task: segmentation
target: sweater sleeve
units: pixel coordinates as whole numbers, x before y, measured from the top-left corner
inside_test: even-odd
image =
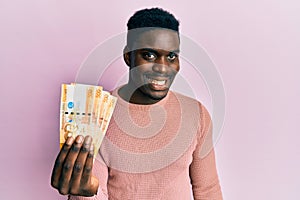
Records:
[[[92,197],[75,196],[69,195],[68,200],[108,200],[107,184],[108,176],[108,168],[102,160],[101,155],[100,157],[99,152],[94,162],[93,169],[93,174],[98,178],[99,182],[99,186],[97,194]]]
[[[200,128],[199,133],[197,140],[197,145],[195,150],[193,153],[193,160],[190,166],[190,175],[193,193],[194,199],[197,200],[221,200],[223,199],[216,168],[215,155],[213,147],[212,134],[212,124],[210,116],[208,112],[204,106],[200,104]]]

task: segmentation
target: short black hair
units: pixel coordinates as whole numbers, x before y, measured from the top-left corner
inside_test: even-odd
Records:
[[[129,19],[127,24],[128,30],[130,30],[138,28],[153,27],[157,27],[169,29],[179,32],[179,21],[170,13],[160,8],[152,8],[150,9],[143,9],[136,12],[135,12],[133,16]]]
[[[127,25],[128,29],[127,38],[127,45],[130,49],[132,45],[136,40],[140,34],[147,31],[152,30],[156,28],[163,28],[175,31],[177,32],[179,37],[179,21],[170,13],[160,8],[152,8],[148,9],[143,9],[138,11],[134,13],[135,14],[129,18]]]

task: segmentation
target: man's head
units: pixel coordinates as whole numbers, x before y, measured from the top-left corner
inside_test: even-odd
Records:
[[[128,30],[127,39],[127,46],[131,48],[136,39],[139,35],[140,34],[148,30],[156,28],[160,28],[173,30],[179,34],[179,21],[170,13],[160,8],[152,8],[150,9],[146,9],[140,10],[134,13],[134,14],[128,21],[127,26]]]
[[[179,36],[178,29],[179,23],[172,14],[168,13],[168,12],[158,8],[154,8],[152,9],[146,9],[138,11],[129,19],[128,24],[127,44],[124,50],[124,59],[126,63],[130,68],[130,76],[128,85],[136,91],[134,95],[142,97],[149,102],[154,101],[158,101],[166,96],[175,76],[179,69],[179,60],[178,56],[179,50]]]

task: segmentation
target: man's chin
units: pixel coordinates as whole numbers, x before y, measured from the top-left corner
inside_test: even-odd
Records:
[[[163,90],[165,91],[155,91],[148,94],[148,98],[149,97],[152,99],[157,101],[161,100],[167,96],[168,92],[168,90]]]

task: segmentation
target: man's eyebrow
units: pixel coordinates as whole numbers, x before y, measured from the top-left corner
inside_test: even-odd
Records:
[[[142,51],[147,51],[152,52],[156,54],[158,54],[158,51],[155,50],[151,48],[140,48],[142,49],[138,49]]]
[[[174,50],[169,52],[176,53],[180,53],[180,50],[178,49]]]
[[[156,54],[160,54],[159,53],[157,50],[150,48],[142,48],[139,50],[143,51],[147,51],[152,52]],[[172,53],[178,53],[181,51],[178,49],[174,50],[168,52]]]

